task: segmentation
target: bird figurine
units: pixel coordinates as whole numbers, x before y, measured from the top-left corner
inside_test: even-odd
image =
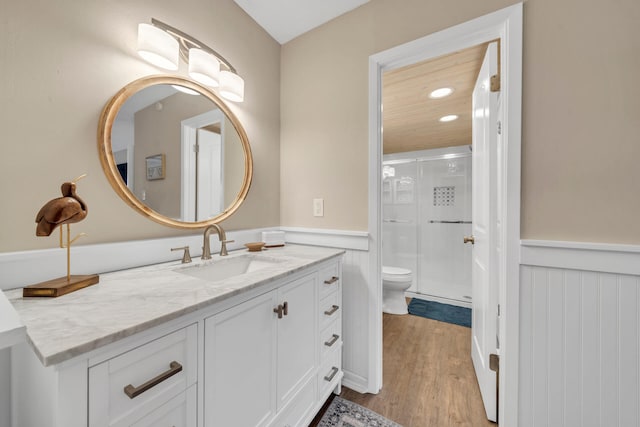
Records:
[[[62,196],[49,201],[40,209],[36,216],[36,236],[50,236],[55,229],[60,227],[60,239],[59,246],[66,249],[66,276],[32,285],[23,288],[23,297],[57,297],[100,282],[98,274],[82,275],[71,275],[71,268],[70,263],[71,255],[70,248],[75,241],[86,234],[82,232],[71,240],[70,233],[70,224],[79,222],[86,218],[88,211],[87,205],[76,193],[76,182],[87,175],[83,174],[70,182],[64,182],[61,187]],[[66,228],[66,243],[63,238],[64,228]]]
[[[76,193],[76,182],[86,176],[86,173],[69,182],[64,182],[61,187],[62,196],[51,200],[44,205],[39,211],[36,216],[36,236],[50,236],[53,231],[60,225],[80,222],[87,216],[88,208],[86,204]]]

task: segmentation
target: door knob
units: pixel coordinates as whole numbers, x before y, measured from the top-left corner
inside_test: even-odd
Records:
[[[463,239],[464,243],[471,243],[473,245],[475,243],[475,239],[473,235],[471,236],[465,236]]]

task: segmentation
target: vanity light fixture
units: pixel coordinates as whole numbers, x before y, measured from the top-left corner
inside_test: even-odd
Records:
[[[438,120],[441,122],[448,122],[453,121],[459,118],[458,117],[457,115],[447,115],[442,117]]]
[[[244,80],[238,75],[236,70],[227,60],[214,50],[191,36],[152,17],[151,24],[139,24],[138,31],[138,52],[141,57],[154,65],[170,70],[178,70],[178,56],[182,58],[188,65],[189,76],[201,84],[212,87],[219,87],[220,96],[235,102],[242,102],[244,98]]]
[[[444,87],[435,90],[430,93],[429,96],[430,98],[435,99],[443,98],[452,94],[454,90],[453,89],[453,88],[448,87]]]
[[[178,66],[179,46],[178,41],[169,34],[161,29],[149,24],[140,23],[138,27],[138,54],[148,62],[161,68],[169,70],[177,70]]]

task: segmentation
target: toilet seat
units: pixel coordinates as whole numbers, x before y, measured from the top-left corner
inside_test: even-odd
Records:
[[[395,282],[406,282],[412,280],[412,274],[411,270],[397,267],[383,266],[382,269],[382,277],[384,281]]]

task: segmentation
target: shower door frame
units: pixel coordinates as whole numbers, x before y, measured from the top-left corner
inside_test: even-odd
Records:
[[[369,228],[370,241],[369,262],[369,282],[371,297],[368,335],[369,339],[368,392],[377,393],[382,386],[382,327],[381,226],[382,214],[381,197],[382,175],[382,76],[383,72],[464,49],[500,38],[500,57],[501,95],[503,106],[501,125],[505,151],[503,168],[505,177],[497,186],[501,195],[504,229],[502,240],[503,247],[499,285],[501,315],[499,319],[499,336],[501,347],[499,378],[499,417],[501,425],[518,425],[519,317],[520,219],[522,64],[522,23],[523,3],[518,3],[511,6],[396,47],[370,56],[369,63]]]

